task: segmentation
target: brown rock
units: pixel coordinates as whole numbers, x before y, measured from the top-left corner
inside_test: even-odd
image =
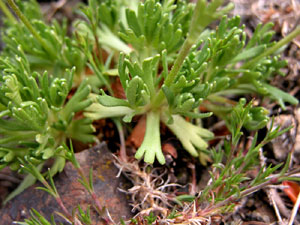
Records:
[[[112,156],[107,148],[106,144],[101,144],[90,149],[77,154],[75,154],[87,178],[91,167],[93,167],[94,189],[102,206],[105,206],[108,210],[113,220],[117,223],[119,223],[121,218],[126,219],[131,218],[131,214],[129,205],[124,194],[117,190],[126,181],[121,178],[116,178],[118,171],[114,165]],[[64,224],[68,224],[65,220],[59,217],[55,212],[63,212],[52,196],[41,190],[35,188],[42,185],[39,183],[29,188],[12,200],[0,211],[0,218],[1,224],[9,225],[14,221],[22,221],[26,218],[30,218],[30,209],[33,208],[40,212],[46,218],[50,220],[51,214],[55,214],[55,220]],[[67,209],[72,213],[73,208],[80,204],[83,209],[86,209],[87,205],[92,203],[90,196],[84,188],[78,181],[79,176],[71,163],[67,163],[63,172],[55,177],[54,178],[55,184],[60,195]],[[93,219],[93,224],[102,224],[101,220],[95,211],[91,209],[91,215]]]

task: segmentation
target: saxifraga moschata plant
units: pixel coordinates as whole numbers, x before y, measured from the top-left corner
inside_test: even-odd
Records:
[[[29,160],[40,169],[47,158],[56,158],[52,170],[52,175],[64,168],[64,151],[61,147],[67,139],[76,139],[83,142],[94,142],[92,121],[105,118],[121,118],[129,124],[134,116],[146,114],[146,131],[143,143],[137,151],[135,157],[151,164],[156,158],[160,164],[165,164],[165,158],[161,150],[160,123],[164,123],[174,134],[190,154],[205,164],[208,158],[206,151],[208,147],[207,140],[212,139],[213,133],[193,122],[214,114],[229,122],[228,115],[237,103],[230,99],[231,96],[242,96],[246,94],[256,94],[267,97],[278,102],[283,109],[286,103],[297,104],[297,99],[269,84],[273,75],[280,73],[280,69],[287,64],[278,55],[281,49],[300,33],[299,27],[278,42],[272,42],[272,24],[258,25],[252,37],[248,39],[238,16],[228,19],[226,15],[234,6],[230,3],[224,6],[222,0],[207,1],[198,0],[196,4],[187,1],[157,0],[134,1],[90,0],[88,5],[82,5],[79,12],[81,17],[74,22],[72,29],[73,35],[68,36],[66,23],[60,24],[54,20],[49,24],[45,22],[35,1],[20,1],[6,0],[18,18],[17,20],[8,9],[6,3],[0,0],[0,6],[6,16],[2,35],[5,46],[0,59],[1,76],[0,81],[0,159],[1,167],[10,166],[14,169],[18,169],[20,165],[18,158]],[[262,128],[268,121],[268,112],[262,107],[252,107],[243,126],[251,130]],[[114,76],[119,77],[127,99],[114,98],[110,83]],[[220,19],[219,24],[215,30],[208,28],[210,24]],[[104,60],[101,53],[104,49],[109,56]],[[86,67],[92,71],[93,76],[87,76]],[[208,112],[201,112],[199,106],[205,106]],[[76,88],[75,95],[70,94],[71,88]],[[99,92],[100,85],[106,87]],[[77,113],[83,111],[83,115]]]
[[[74,85],[74,80],[78,79],[83,71],[86,61],[84,56],[76,46],[73,39],[66,36],[66,26],[60,26],[55,20],[52,25],[47,25],[42,18],[38,5],[35,1],[19,2],[19,9],[13,1],[8,1],[22,21],[18,21],[6,10],[7,16],[4,21],[5,30],[1,33],[5,48],[1,51],[0,64],[0,160],[1,168],[7,166],[16,171],[20,168],[20,159],[29,161],[40,169],[45,161],[50,158],[55,159],[49,174],[53,175],[63,170],[65,163],[65,152],[61,147],[68,139],[72,139],[87,143],[95,142],[94,131],[92,120],[75,114],[83,110],[93,102],[88,97],[91,91],[91,87],[86,79],[82,81],[74,93],[70,92]],[[36,181],[34,177],[28,176],[14,193],[10,195],[9,199]],[[6,9],[5,4],[1,1],[2,8]]]
[[[247,40],[246,34],[238,16],[228,19],[226,13],[233,7],[230,3],[222,8],[223,1],[218,0],[210,2],[200,0],[195,4],[179,1],[175,5],[173,0],[160,2],[153,0],[139,2],[135,8],[128,8],[118,14],[115,8],[116,4],[111,1],[106,1],[97,6],[96,1],[91,1],[99,12],[99,18],[104,8],[113,15],[123,15],[120,24],[110,25],[105,21],[98,20],[100,25],[94,32],[103,36],[104,31],[110,27],[119,27],[119,32],[109,33],[113,36],[111,45],[116,40],[116,46],[120,47],[119,41],[124,41],[133,48],[128,54],[127,48],[120,52],[117,72],[127,99],[121,99],[108,95],[103,91],[99,96],[93,96],[95,102],[87,108],[85,116],[94,119],[117,117],[122,117],[124,122],[130,122],[135,115],[146,114],[146,133],[142,144],[135,154],[136,159],[144,158],[145,162],[152,164],[156,158],[160,164],[165,164],[165,159],[161,149],[160,132],[160,122],[164,123],[175,135],[180,141],[185,149],[194,157],[198,157],[204,165],[208,157],[204,152],[208,147],[207,140],[212,139],[214,135],[209,130],[192,123],[192,119],[201,119],[215,114],[225,120],[236,103],[229,98],[233,95],[242,95],[252,93],[260,94],[278,102],[284,108],[284,103],[297,104],[297,99],[282,91],[268,84],[273,75],[280,73],[280,69],[287,64],[276,55],[280,49],[300,33],[299,27],[289,35],[277,43],[271,41],[273,33],[271,24],[259,25],[256,29],[252,38]],[[262,107],[253,107],[249,113],[249,121],[244,125],[247,129],[254,130],[264,127],[268,121],[268,112]],[[93,40],[92,22],[78,21],[76,25],[83,36],[87,35]],[[210,30],[208,26],[217,19],[221,20],[216,30]],[[201,105],[211,112],[201,113],[199,109]]]

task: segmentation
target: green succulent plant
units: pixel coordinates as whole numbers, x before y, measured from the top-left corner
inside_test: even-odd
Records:
[[[60,23],[54,20],[48,23],[44,19],[38,5],[34,0],[24,1],[6,0],[19,19],[15,18],[4,2],[0,0],[0,7],[6,15],[2,35],[5,46],[0,58],[0,167],[10,166],[17,170],[20,166],[20,159],[30,159],[39,169],[48,158],[55,158],[56,162],[53,166],[52,175],[64,167],[64,152],[61,147],[67,139],[75,139],[84,142],[94,142],[92,121],[105,118],[121,118],[129,124],[134,116],[146,115],[146,131],[143,143],[137,151],[135,157],[151,164],[157,159],[159,163],[164,164],[165,159],[161,149],[160,130],[160,122],[164,123],[174,134],[191,156],[198,157],[204,165],[207,160],[208,141],[215,135],[206,128],[201,127],[199,120],[214,114],[225,120],[229,128],[232,122],[228,116],[239,102],[232,100],[232,96],[238,98],[247,94],[266,96],[276,101],[285,109],[285,103],[297,104],[298,100],[288,94],[269,84],[272,76],[279,73],[286,64],[278,55],[283,47],[300,33],[299,27],[278,42],[272,42],[272,24],[259,25],[250,39],[247,38],[239,17],[227,18],[226,14],[234,7],[231,3],[224,6],[222,0],[207,1],[198,0],[196,4],[181,0],[159,0],[132,1],[90,0],[88,5],[83,5],[77,10],[80,16],[72,25],[72,35],[68,35],[66,21]],[[247,113],[247,120],[243,125],[248,129],[253,130],[261,128],[268,122],[268,113],[263,107],[252,107]],[[119,78],[127,99],[115,98],[111,84],[115,77]],[[210,28],[210,24],[220,19],[217,29]],[[205,107],[207,112],[201,112],[200,106]],[[87,69],[91,69],[92,75],[88,74]],[[103,57],[104,51],[109,56]]]
[[[126,9],[126,24],[121,27],[118,38],[134,48],[129,53],[125,50],[120,53],[118,65],[118,74],[127,99],[119,99],[111,96],[102,91],[101,95],[94,98],[95,102],[87,108],[85,116],[94,119],[113,117],[123,117],[123,121],[130,122],[133,116],[147,114],[146,132],[143,143],[136,153],[136,158],[140,159],[144,156],[145,163],[153,163],[156,157],[161,164],[166,163],[162,153],[159,133],[160,121],[164,123],[182,143],[184,148],[193,156],[201,156],[203,164],[206,157],[203,151],[207,149],[208,145],[206,141],[213,138],[213,133],[192,123],[185,120],[185,118],[196,119],[208,117],[214,113],[225,120],[236,103],[228,104],[232,95],[243,95],[251,93],[263,95],[277,101],[284,108],[284,103],[297,104],[298,100],[286,93],[268,84],[274,74],[280,73],[280,69],[286,65],[286,61],[281,61],[277,55],[277,51],[299,33],[299,28],[283,40],[277,43],[271,41],[273,33],[271,24],[259,25],[256,29],[252,38],[246,42],[246,34],[238,16],[228,19],[225,14],[232,8],[231,4],[221,8],[223,1],[214,1],[210,3],[203,1],[198,1],[196,5],[181,1],[174,6],[174,1],[165,1],[161,3],[155,0],[140,2],[136,10]],[[253,130],[262,128],[268,121],[268,112],[261,107],[254,107],[249,114],[249,120],[245,126],[249,129]],[[209,30],[208,25],[217,19],[221,19],[220,23],[216,30]],[[201,105],[207,107],[208,113],[202,113],[198,110]]]
[[[3,41],[5,45],[0,58],[0,160],[1,168],[8,166],[14,170],[20,169],[20,159],[26,158],[39,168],[48,158],[55,158],[51,171],[52,175],[63,170],[65,163],[64,152],[60,151],[61,147],[69,138],[86,143],[91,143],[95,141],[93,134],[95,130],[92,124],[92,120],[88,118],[83,118],[75,114],[83,110],[93,102],[88,97],[92,89],[87,80],[82,81],[75,93],[71,93],[74,83],[75,77],[83,71],[86,60],[82,53],[66,35],[66,27],[62,28],[56,21],[51,26],[44,23],[38,4],[34,1],[27,2],[19,2],[19,6],[24,14],[19,14],[26,17],[25,21],[33,23],[28,26],[34,29],[37,36],[33,35],[28,27],[14,19],[4,21],[6,28],[3,32]],[[20,189],[10,196],[13,196],[25,187],[30,185],[35,181],[31,178],[24,181]]]
[[[68,100],[68,96],[72,86],[75,69],[67,70],[68,79],[49,76],[47,72],[41,74],[30,70],[28,62],[20,44],[18,48],[19,51],[15,58],[5,58],[0,59],[1,76],[0,79],[0,104],[1,108],[0,119],[0,131],[1,135],[0,144],[0,156],[1,168],[8,166],[14,170],[19,169],[20,165],[19,158],[28,158],[37,166],[41,164],[46,160],[50,158],[55,158],[55,164],[52,166],[51,175],[63,170],[65,162],[64,154],[60,149],[61,145],[68,139],[73,139],[88,143],[94,142],[95,138],[93,135],[94,129],[92,125],[92,120],[88,118],[76,118],[75,114],[91,104],[92,100],[87,98],[90,92],[91,88],[85,81],[80,85],[72,97]],[[27,185],[31,185],[30,181]]]

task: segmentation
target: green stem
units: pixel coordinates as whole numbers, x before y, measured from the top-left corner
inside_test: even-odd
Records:
[[[233,195],[226,199],[212,206],[212,207],[210,210],[218,209],[227,205],[231,203],[233,203],[239,199],[240,199],[253,193],[264,188],[269,185],[274,183],[274,180],[280,179],[281,175],[275,175],[271,178],[262,183],[252,187],[250,187],[243,191],[238,195]]]
[[[181,49],[178,56],[173,65],[171,70],[166,79],[164,82],[164,83],[166,86],[170,86],[173,82],[181,67],[184,61],[184,60],[188,53],[192,45],[190,42],[189,38],[187,38],[184,43],[184,44]],[[158,108],[161,104],[163,101],[165,97],[163,92],[161,88],[157,96],[154,98],[153,103],[153,107]]]
[[[11,136],[9,136],[10,134],[6,135],[9,137],[2,137],[0,140],[0,145],[5,144],[14,143],[21,140],[23,141],[27,141],[34,140],[36,133],[35,131],[29,131],[27,132],[15,132],[15,134]]]
[[[222,96],[216,94],[219,94],[217,93],[215,94],[212,94],[207,97],[207,98],[209,101],[214,102],[220,103],[223,104],[225,103],[231,105],[229,106],[234,106],[238,103],[235,101]]]
[[[118,133],[119,133],[120,143],[120,158],[123,160],[121,161],[127,162],[126,147],[124,135],[123,128],[120,118],[113,118],[113,120],[114,122],[117,127]]]
[[[58,204],[62,209],[64,213],[64,214],[72,224],[75,222],[75,218],[73,218],[73,217],[69,212],[65,206],[60,196],[58,194],[58,197],[55,197],[55,199]]]
[[[109,94],[112,95],[114,94],[112,89],[109,83],[103,75],[103,74],[100,69],[97,65],[95,61],[93,56],[92,55],[88,53],[88,58],[92,67],[92,69],[95,74],[101,82],[105,85],[108,90]]]
[[[7,1],[9,5],[16,14],[24,24],[27,28],[32,34],[40,43],[44,49],[48,52],[51,58],[56,58],[56,54],[48,45],[43,38],[42,38],[31,24],[29,21],[20,10],[13,0],[7,0]]]
[[[99,39],[97,35],[97,28],[95,24],[93,24],[92,27],[94,37],[95,41],[95,43],[98,55],[100,61],[100,65],[103,65],[102,51],[99,43]],[[98,59],[97,56],[96,54],[96,59]]]
[[[176,76],[181,68],[182,65],[185,59],[189,52],[189,51],[193,44],[193,41],[192,43],[189,37],[185,40],[185,41],[180,51],[178,56],[175,61],[173,66],[164,83],[166,86],[170,86],[173,82]]]
[[[17,20],[16,19],[7,7],[5,3],[1,0],[0,1],[0,8],[1,8],[3,12],[9,20],[13,23],[17,23]]]
[[[240,68],[245,69],[249,68],[254,65],[263,58],[272,54],[283,46],[287,44],[293,40],[293,39],[299,35],[300,35],[300,26],[297,27],[297,28],[284,38],[278,42],[273,46],[266,50],[265,52],[258,56],[246,63]]]

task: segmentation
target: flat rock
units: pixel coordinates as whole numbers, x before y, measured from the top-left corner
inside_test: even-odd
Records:
[[[102,206],[105,206],[108,210],[113,220],[117,223],[119,223],[121,218],[127,219],[132,217],[131,210],[125,195],[118,190],[118,187],[122,187],[125,181],[123,178],[116,178],[118,171],[113,162],[113,158],[105,143],[99,145],[77,154],[75,154],[87,178],[88,176],[90,168],[93,168],[94,189]],[[8,203],[1,209],[0,216],[1,223],[6,225],[13,224],[13,221],[22,221],[26,218],[30,218],[30,209],[34,208],[49,220],[52,213],[53,214],[57,223],[69,224],[54,212],[63,212],[54,199],[54,198],[44,191],[35,188],[43,185],[38,183],[23,192]],[[83,209],[86,209],[87,205],[92,203],[90,196],[84,188],[78,181],[79,176],[71,163],[68,162],[63,172],[53,178],[58,191],[66,207],[70,213],[79,203]],[[91,209],[91,213],[93,220],[93,224],[102,224],[101,220],[94,210]]]

